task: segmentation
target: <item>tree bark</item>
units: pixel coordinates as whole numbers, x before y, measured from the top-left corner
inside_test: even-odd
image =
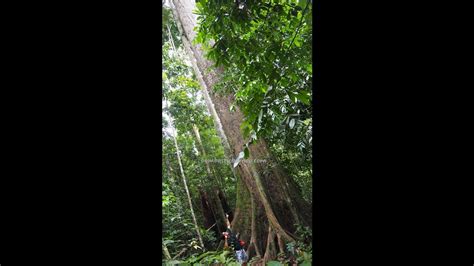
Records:
[[[294,241],[295,223],[311,226],[311,220],[310,205],[302,198],[301,193],[296,184],[283,170],[276,162],[270,153],[264,140],[260,139],[249,147],[250,153],[250,160],[242,160],[237,167],[237,202],[232,225],[234,231],[241,233],[240,238],[254,247],[266,248],[262,253],[265,261],[276,258],[276,246],[280,246],[285,242]],[[223,70],[215,68],[211,62],[204,58],[204,53],[200,45],[191,45],[195,35],[196,17],[192,12],[195,7],[194,1],[188,0],[184,1],[172,0],[173,12],[182,36],[183,43],[190,58],[201,86],[205,100],[216,123],[223,131],[219,133],[224,143],[228,143],[227,151],[229,158],[236,158],[243,148],[247,141],[243,136],[240,129],[244,117],[238,107],[233,113],[229,108],[234,101],[233,95],[222,95],[211,92],[213,87],[218,81]],[[255,163],[255,160],[263,160],[263,163]],[[274,243],[279,238],[282,243]],[[252,201],[255,207],[252,207]]]

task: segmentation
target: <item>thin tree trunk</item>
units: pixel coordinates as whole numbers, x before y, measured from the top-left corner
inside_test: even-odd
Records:
[[[171,256],[168,249],[167,248],[165,244],[162,244],[162,248],[164,252],[165,257],[167,260],[171,260]]]
[[[169,36],[169,40],[172,45],[172,48],[174,52],[176,49],[172,36],[171,31],[169,25],[167,25],[167,28]]]
[[[193,131],[197,140],[199,148],[203,156],[205,164],[206,171],[211,185],[211,190],[206,193],[208,201],[214,215],[217,226],[218,231],[225,232],[225,212],[223,208],[223,203],[220,198],[218,193],[219,193],[221,187],[224,185],[220,183],[216,176],[212,173],[210,165],[207,159],[207,155],[199,133],[199,130],[195,124],[193,124]]]
[[[205,166],[208,177],[214,179],[219,186],[219,187],[223,187],[223,185],[217,177],[211,172],[211,168],[208,160],[207,155],[202,142],[199,132],[199,130],[195,124],[193,124],[193,131],[199,146],[199,150],[200,149],[203,156],[202,157],[204,158]]]
[[[186,179],[181,161],[180,155],[180,151],[178,146],[176,137],[174,135],[173,138],[177,154],[178,161],[180,169],[181,174],[183,179],[183,181],[187,196],[190,208],[190,210],[198,237],[200,243],[202,248],[204,249],[204,245],[199,229],[195,215],[193,208],[192,202]]]
[[[188,202],[190,207],[190,211],[192,216],[195,228],[198,238],[200,244],[204,251],[204,245],[199,229],[195,215],[191,198],[189,190],[187,184],[186,178],[182,164],[181,159],[180,152],[175,134],[172,133],[171,136],[175,145],[176,153],[180,170],[181,175],[183,180],[184,186],[187,196]],[[170,118],[170,124],[172,128],[174,128],[172,120],[173,120],[171,114],[168,114]],[[177,129],[175,129],[176,133],[177,135]]]

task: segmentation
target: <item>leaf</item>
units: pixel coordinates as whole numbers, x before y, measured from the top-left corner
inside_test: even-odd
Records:
[[[202,3],[198,1],[196,1],[196,8],[199,10],[203,10],[204,9]]]
[[[243,129],[243,133],[242,131],[244,138],[247,138],[251,132],[252,130],[252,125],[248,124],[247,122],[243,122],[242,125],[244,125]]]
[[[297,17],[297,18],[299,21],[302,17],[302,13],[300,12],[298,12]]]
[[[174,240],[166,239],[168,240],[164,240],[163,243],[165,245],[172,244],[170,243],[175,243],[175,241]]]
[[[184,262],[182,261],[176,260],[172,260],[170,261],[166,261],[165,265],[180,265]]]
[[[268,91],[267,89],[266,93],[270,92],[273,88],[274,87],[270,85],[268,88]]]
[[[244,152],[244,157],[245,159],[249,158],[249,148],[247,147],[245,147]]]
[[[301,47],[301,42],[297,39],[299,38],[295,38],[294,41],[295,46],[297,47]]]
[[[269,266],[281,266],[282,264],[278,261],[268,261],[267,264]]]
[[[234,166],[234,168],[237,167],[242,158],[244,158],[245,154],[243,151],[241,152],[240,152],[238,156],[234,162],[233,168]]]
[[[201,260],[203,258],[209,256],[214,255],[217,253],[214,251],[210,251],[203,253],[197,257],[197,260]]]
[[[226,256],[228,253],[228,251],[224,251],[221,255],[220,253],[219,260],[221,263],[225,263],[226,261]]]
[[[308,0],[299,0],[298,2],[298,6],[302,7],[303,9],[306,5],[307,1],[310,1]]]
[[[290,130],[291,129],[294,127],[295,123],[295,119],[293,118],[292,118],[289,123]]]
[[[298,93],[295,97],[303,103],[307,105],[311,104],[310,103],[310,96],[305,92],[303,93]]]
[[[308,252],[303,252],[303,258],[306,260],[310,260],[311,258],[311,254],[306,253]]]

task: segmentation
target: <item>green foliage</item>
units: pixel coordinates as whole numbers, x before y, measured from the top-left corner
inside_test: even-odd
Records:
[[[179,190],[172,190],[177,187],[172,186],[172,175],[168,171],[163,175],[162,194],[162,205],[163,209],[162,213],[163,217],[163,235],[164,237],[163,242],[168,248],[171,254],[175,254],[188,245],[187,239],[194,237],[193,231],[193,227],[189,210],[189,208],[185,208],[185,206],[180,198],[176,196]],[[166,167],[162,168],[166,170]]]
[[[312,255],[312,231],[309,227],[300,225],[297,225],[296,235],[299,237],[300,241],[297,241],[294,245],[294,250],[297,256],[297,259],[298,263],[303,263],[301,264],[305,265],[305,263],[309,263],[309,265],[311,265]]]
[[[301,190],[303,198],[309,202],[313,201],[312,200],[312,161],[311,150],[304,153],[298,148],[297,144],[290,146],[284,143],[274,142],[270,147],[272,154],[276,156],[280,165],[287,170],[288,174],[293,177],[293,178],[299,186]]]
[[[203,241],[205,245],[208,249],[212,250],[216,249],[219,241],[218,240],[214,232],[215,231],[210,231],[203,229],[201,229],[201,235],[203,239]]]
[[[292,242],[286,244],[286,253],[278,253],[278,261],[284,265],[293,265],[294,263],[298,263],[298,265],[311,265],[312,257],[312,245],[311,241],[312,233],[311,228],[299,225],[296,225],[297,231],[296,229],[296,234],[298,237],[298,241]]]
[[[223,250],[225,251],[210,251],[199,254],[195,254],[189,257],[180,263],[191,265],[208,265],[215,264],[234,265],[238,265],[234,257],[233,253],[227,250]]]
[[[207,57],[218,65],[224,66],[226,70],[223,80],[218,89],[227,88],[226,92],[234,92],[237,103],[244,114],[246,122],[241,126],[245,136],[250,136],[253,130],[257,137],[278,137],[278,131],[283,131],[285,135],[302,134],[303,122],[311,116],[312,52],[312,43],[311,4],[298,1],[246,1],[244,6],[239,8],[234,1],[222,2],[217,5],[213,1],[207,0],[197,2],[197,10],[199,25],[195,42],[203,44],[207,51]]]
[[[312,229],[306,226],[298,225],[295,227],[297,228],[296,233],[304,244],[309,245],[311,245],[312,241]]]

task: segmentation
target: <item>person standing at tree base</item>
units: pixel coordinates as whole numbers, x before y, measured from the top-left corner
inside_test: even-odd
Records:
[[[237,262],[246,265],[246,261],[248,260],[248,257],[246,253],[244,248],[245,242],[241,240],[239,240],[237,236],[233,233],[230,227],[230,223],[228,219],[228,214],[226,214],[227,229],[226,232],[221,233],[224,235],[225,239],[224,248],[228,248],[228,241],[233,249],[234,249]]]

